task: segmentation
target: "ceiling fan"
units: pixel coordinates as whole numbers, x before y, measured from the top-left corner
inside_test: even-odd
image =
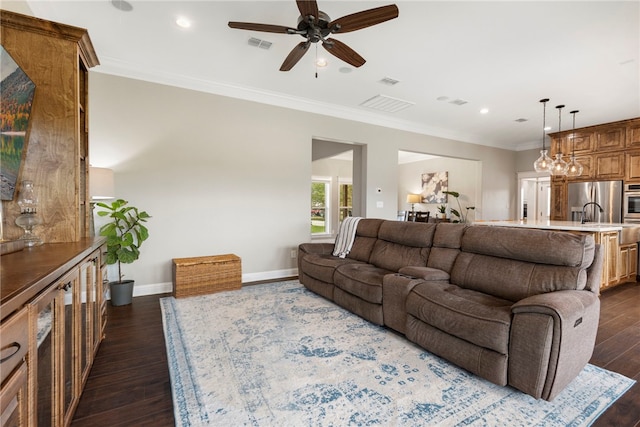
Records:
[[[330,35],[351,32],[381,23],[398,17],[399,12],[396,5],[383,6],[347,15],[332,21],[327,14],[319,10],[316,0],[296,0],[300,15],[296,28],[277,25],[255,23],[237,22],[230,21],[228,24],[230,28],[273,33],[296,34],[306,39],[294,47],[282,64],[280,71],[290,71],[304,55],[312,43],[322,42],[322,46],[331,54],[355,67],[361,67],[366,61],[360,55],[344,43],[332,38],[326,38]]]

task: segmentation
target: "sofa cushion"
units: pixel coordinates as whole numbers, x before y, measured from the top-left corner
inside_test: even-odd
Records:
[[[510,331],[512,302],[476,291],[461,288],[457,286],[441,282],[425,282],[415,286],[409,294],[406,305],[407,313],[440,330],[474,344],[480,347],[489,349],[504,355],[508,354],[509,335]]]
[[[456,259],[460,251],[462,235],[468,226],[466,224],[454,223],[438,223],[435,232],[432,246],[426,266],[441,270],[450,273]]]
[[[354,242],[347,258],[364,262],[368,262],[374,245],[377,240],[377,237],[381,224],[385,221],[380,219],[368,219],[364,218],[359,221]]]
[[[334,277],[334,282],[337,287],[368,302],[378,304],[382,304],[382,284],[384,276],[393,272],[375,266],[370,264],[357,263],[340,265],[336,270]]]
[[[572,267],[533,263],[470,253],[461,252],[457,258],[451,273],[451,282],[461,287],[492,295],[515,302],[532,295],[561,290],[579,290],[584,289],[586,282],[586,269]]]
[[[334,273],[337,266],[345,264],[359,263],[361,262],[352,259],[335,257],[330,254],[307,254],[300,260],[300,264],[302,267],[302,271],[307,275],[316,279],[330,284],[334,283]]]
[[[397,221],[387,221],[381,225],[377,240],[373,248],[369,262],[379,267],[395,272],[397,272],[401,267],[409,265],[416,266],[426,266],[430,248],[432,244],[435,230],[435,224],[427,223],[401,222]]]
[[[544,230],[491,226],[473,226],[466,229],[462,237],[461,249],[465,252],[469,252],[534,263],[585,268],[590,266],[594,257],[595,245],[594,236]]]

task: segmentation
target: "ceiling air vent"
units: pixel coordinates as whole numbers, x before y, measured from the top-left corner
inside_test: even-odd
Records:
[[[519,118],[514,121],[520,123],[528,121],[528,119],[524,118]]]
[[[460,106],[465,104],[469,102],[468,101],[461,99],[455,99],[451,101],[449,101],[449,103],[454,104]]]
[[[381,83],[390,86],[392,86],[398,83],[400,81],[389,77],[385,77],[379,81]]]
[[[267,50],[271,47],[272,43],[272,42],[267,41],[252,37],[248,39],[248,44],[252,46],[261,48]]]
[[[377,95],[361,103],[360,106],[366,107],[380,111],[394,113],[409,107],[415,105],[415,103],[394,98],[383,95]]]

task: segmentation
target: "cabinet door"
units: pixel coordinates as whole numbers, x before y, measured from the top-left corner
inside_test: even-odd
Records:
[[[80,314],[79,319],[79,341],[80,351],[79,355],[80,371],[80,377],[83,385],[86,380],[93,360],[95,345],[94,337],[96,333],[94,330],[94,314],[97,310],[96,302],[97,294],[97,286],[98,264],[99,252],[97,251],[81,263],[80,268],[80,303],[79,310]]]
[[[567,216],[566,209],[567,202],[566,183],[563,179],[560,179],[552,177],[551,184],[551,205],[550,220],[566,220]]]
[[[79,270],[76,268],[67,275],[60,283],[64,291],[64,305],[62,308],[64,320],[62,334],[63,358],[60,365],[62,380],[62,416],[64,425],[69,425],[74,409],[77,404],[79,393],[79,361],[78,359],[80,343],[78,339],[79,318],[80,280]]]
[[[617,283],[619,278],[618,273],[618,256],[619,252],[618,237],[618,232],[608,232],[606,233],[602,233],[603,239],[603,246],[606,246],[605,255],[607,255],[603,272],[605,275],[603,282],[604,287],[608,287]]]
[[[29,421],[27,386],[27,361],[30,357],[29,348],[29,313],[26,307],[1,322],[0,329],[0,381],[2,385],[0,391],[0,426],[27,426]]]
[[[640,148],[640,120],[635,120],[630,124],[628,125],[626,135],[626,146],[629,148]]]
[[[626,170],[625,171],[625,180],[630,181],[640,181],[640,150],[631,150],[633,151],[628,151],[625,155]]]
[[[3,384],[0,394],[0,425],[7,427],[25,427],[29,425],[28,398],[27,371],[27,363],[21,362],[11,373]]]
[[[595,176],[599,179],[623,179],[624,175],[624,161],[625,157],[623,152],[615,152],[617,153],[603,154],[599,154],[595,156]]]
[[[599,128],[596,132],[596,151],[613,150],[619,150],[624,149],[626,140],[626,126],[605,126]]]
[[[42,293],[29,304],[30,315],[30,351],[34,356],[30,369],[29,377],[32,396],[30,410],[38,426],[60,425],[62,419],[63,397],[61,391],[63,387],[63,377],[61,369],[65,358],[65,342],[64,330],[65,320],[64,287],[75,280],[75,274],[64,277]]]

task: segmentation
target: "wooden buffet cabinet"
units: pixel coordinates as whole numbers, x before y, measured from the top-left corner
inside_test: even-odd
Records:
[[[35,231],[45,241],[44,245],[2,255],[0,261],[0,426],[66,426],[70,424],[98,347],[103,338],[106,321],[104,238],[91,238],[88,172],[89,168],[88,70],[99,63],[86,30],[6,11],[0,10],[0,38],[3,47],[36,85],[26,142],[27,146],[20,172],[20,180],[32,180],[39,196],[38,214],[44,222]],[[3,223],[1,238],[12,240],[22,236],[22,230],[14,224],[20,211],[15,199],[2,201]]]
[[[78,242],[47,244],[1,256],[2,268],[0,275],[0,314],[0,361],[2,384],[0,391],[0,424],[4,426],[66,426],[70,423],[99,345],[103,338],[106,324],[105,272],[104,255],[106,247],[104,238],[84,239]]]

